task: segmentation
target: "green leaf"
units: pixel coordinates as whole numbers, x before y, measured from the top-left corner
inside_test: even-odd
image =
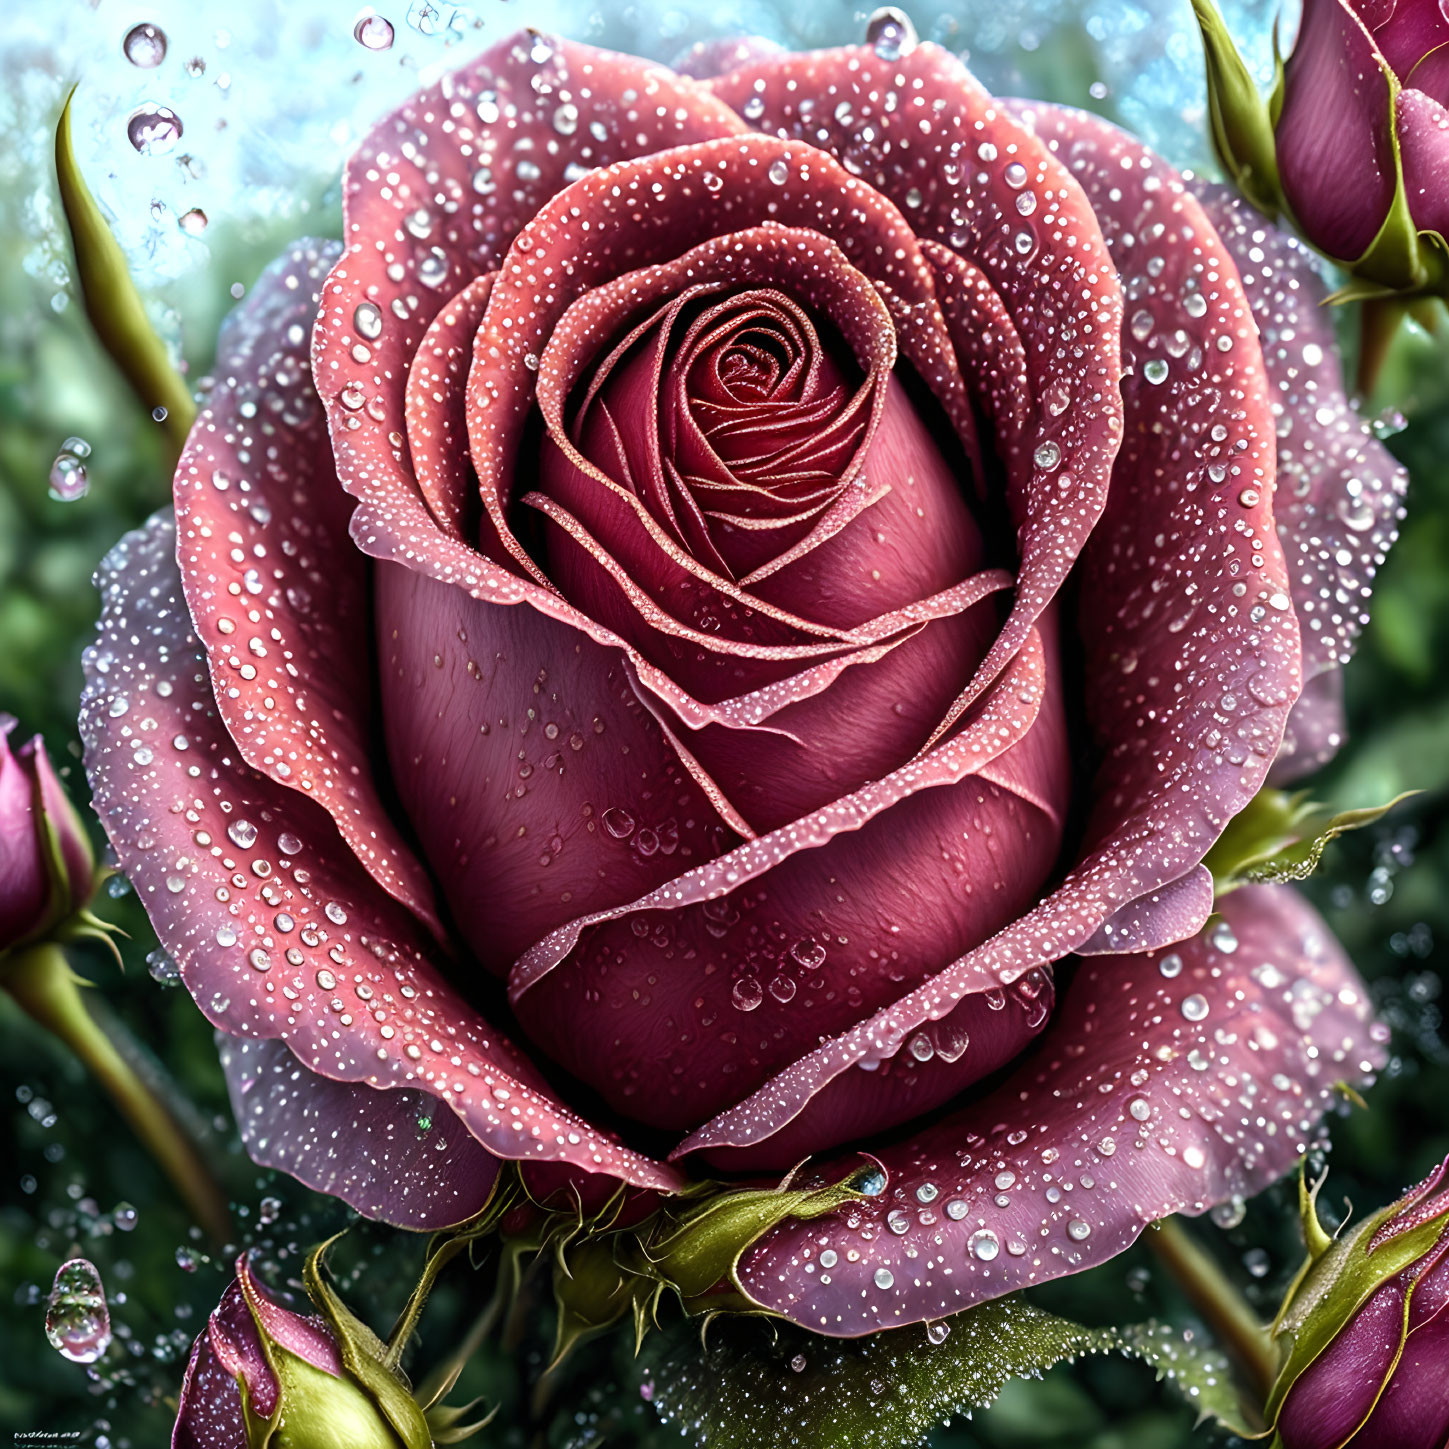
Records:
[[[1210,127],[1215,149],[1228,175],[1246,199],[1272,219],[1283,209],[1270,107],[1261,96],[1212,0],[1191,0],[1202,37],[1206,70]],[[1273,97],[1277,104],[1282,84],[1280,62]]]
[[[1314,873],[1328,844],[1343,833],[1375,823],[1397,805],[1418,792],[1404,792],[1382,806],[1342,811],[1308,800],[1305,794],[1263,789],[1231,820],[1204,860],[1214,879],[1215,891],[1220,896],[1243,884],[1299,881]]]
[[[1261,1431],[1250,1422],[1233,1379],[1229,1362],[1220,1351],[1166,1324],[1149,1322],[1120,1329],[1121,1346],[1156,1370],[1158,1379],[1170,1381],[1199,1413],[1199,1423],[1208,1419],[1215,1420],[1242,1437],[1256,1437]]]
[[[1062,1360],[1119,1346],[1111,1329],[1088,1329],[1044,1312],[1013,1296],[990,1302],[932,1327],[916,1325],[854,1340],[826,1339],[783,1322],[726,1316],[711,1320],[704,1340],[684,1330],[674,1333],[672,1346],[644,1352],[655,1410],[707,1449],[846,1449],[894,1449],[919,1443],[930,1430],[954,1415],[987,1405],[1017,1376],[1038,1374]]]
[[[170,361],[166,348],[152,327],[121,250],[87,186],[74,157],[71,130],[72,89],[61,112],[55,135],[55,163],[59,191],[75,254],[77,275],[88,317],[98,337],[147,411],[160,407],[167,410],[163,424],[179,455],[197,411],[186,385]]]

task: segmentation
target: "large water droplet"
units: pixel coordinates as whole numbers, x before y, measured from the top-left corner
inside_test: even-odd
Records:
[[[904,11],[892,6],[880,7],[870,15],[867,23],[866,42],[881,60],[894,61],[911,52],[916,46],[918,39],[915,27]]]
[[[183,132],[182,120],[169,107],[153,104],[146,104],[131,113],[127,125],[127,135],[134,149],[144,155],[167,155],[174,149]]]
[[[124,55],[128,61],[139,68],[148,69],[158,66],[164,59],[167,52],[167,37],[163,31],[148,22],[134,25],[127,33],[122,46]]]
[[[365,48],[374,51],[385,51],[393,45],[395,37],[395,31],[391,22],[381,15],[369,12],[359,17],[353,28],[354,39]]]
[[[104,1288],[98,1271],[88,1259],[74,1258],[63,1264],[57,1272],[46,1307],[45,1330],[48,1340],[66,1358],[75,1363],[93,1363],[102,1356],[111,1341],[111,1326]]]

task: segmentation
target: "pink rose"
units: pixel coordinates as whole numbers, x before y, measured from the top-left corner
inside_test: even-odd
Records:
[[[1287,888],[1245,888],[1214,903],[1203,853],[1267,777],[1326,759],[1339,738],[1332,692],[1397,513],[1401,477],[1346,404],[1318,280],[1302,251],[1222,192],[1194,192],[1164,160],[1090,115],[988,97],[960,62],[885,19],[868,45],[797,56],[746,44],[695,53],[688,74],[524,32],[382,120],[346,168],[345,243],[299,243],[259,283],[222,335],[214,385],[176,472],[175,505],[111,554],[83,721],[97,802],[118,854],[222,1046],[242,1131],[254,1155],[387,1221],[423,1228],[462,1220],[485,1202],[501,1159],[520,1160],[537,1191],[627,1184],[667,1195],[699,1172],[776,1174],[812,1154],[878,1158],[877,1194],[846,1211],[773,1229],[740,1262],[740,1286],[760,1303],[834,1335],[932,1317],[1116,1254],[1152,1219],[1255,1191],[1293,1165],[1339,1082],[1369,1074],[1381,1057],[1362,986],[1317,917]]]

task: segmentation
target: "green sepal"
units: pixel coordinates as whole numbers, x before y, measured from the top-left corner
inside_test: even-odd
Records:
[[[388,1347],[364,1322],[351,1313],[324,1275],[325,1256],[336,1236],[311,1250],[303,1267],[303,1283],[310,1298],[326,1320],[337,1343],[344,1368],[394,1430],[405,1449],[431,1449],[432,1439],[424,1413],[417,1403],[400,1371],[387,1365]]]
[[[196,414],[196,404],[151,325],[121,249],[86,184],[74,157],[71,129],[72,88],[62,109],[55,132],[55,162],[59,193],[75,253],[77,275],[87,315],[101,342],[148,413],[159,406],[167,410],[163,425],[179,455]]]
[[[426,1416],[434,1444],[447,1445],[462,1442],[480,1431],[496,1416],[499,1406],[495,1407],[482,1417],[464,1423],[466,1416],[474,1411],[482,1401],[476,1398],[467,1404],[458,1406],[439,1405],[427,1411]]]
[[[558,1315],[551,1367],[559,1363],[579,1343],[610,1328],[633,1309],[636,1314],[636,1337],[640,1310],[635,1298],[642,1292],[646,1295],[660,1287],[621,1266],[616,1256],[611,1234],[598,1237],[586,1236],[558,1252],[552,1281]]]
[[[1215,894],[1221,896],[1243,884],[1299,881],[1314,873],[1328,844],[1343,833],[1375,823],[1395,806],[1419,792],[1404,792],[1382,806],[1343,811],[1309,800],[1306,793],[1263,789],[1231,820],[1204,860],[1214,879]]]
[[[1191,0],[1201,34],[1205,60],[1210,128],[1215,150],[1230,180],[1247,200],[1271,218],[1276,218],[1284,205],[1279,178],[1271,112],[1274,105],[1281,107],[1282,67],[1279,60],[1272,102],[1265,103],[1212,0]]]
[[[834,1184],[814,1189],[742,1189],[718,1193],[686,1208],[664,1231],[650,1236],[644,1246],[652,1271],[676,1289],[687,1306],[700,1301],[718,1285],[729,1281],[742,1294],[746,1293],[736,1276],[737,1264],[747,1248],[772,1228],[789,1218],[808,1220],[828,1214],[847,1203],[879,1191],[884,1184],[881,1170],[872,1163]]]
[[[1439,1214],[1388,1239],[1372,1252],[1369,1246],[1377,1230],[1405,1206],[1400,1199],[1371,1216],[1350,1236],[1332,1241],[1327,1248],[1310,1257],[1289,1288],[1274,1325],[1275,1335],[1285,1340],[1285,1360],[1269,1396],[1265,1412],[1270,1423],[1274,1421],[1286,1395],[1301,1373],[1328,1347],[1377,1288],[1431,1251],[1449,1225],[1449,1204]],[[1406,1321],[1413,1290],[1413,1285],[1405,1295],[1404,1311]],[[1317,1184],[1310,1195],[1310,1211],[1317,1212],[1312,1204],[1317,1192]]]
[[[346,1375],[339,1379],[279,1345],[273,1345],[272,1363],[280,1384],[279,1417],[269,1442],[276,1449],[312,1449],[321,1445],[343,1444],[356,1449],[413,1449],[411,1442],[401,1439],[387,1419],[379,1415],[375,1399],[358,1383]],[[429,1438],[418,1442],[426,1449],[433,1441]]]

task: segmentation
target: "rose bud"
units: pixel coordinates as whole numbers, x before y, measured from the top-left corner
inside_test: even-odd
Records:
[[[1449,193],[1443,182],[1449,159],[1449,54],[1449,23],[1436,1],[1306,0],[1295,45],[1268,99],[1260,97],[1209,0],[1194,0],[1207,54],[1209,105],[1215,144],[1225,167],[1244,194],[1270,216],[1286,210],[1309,242],[1353,273],[1355,282],[1341,299],[1444,291],[1449,274],[1443,237],[1449,226]]]
[[[428,1449],[432,1442],[423,1413],[395,1376],[377,1360],[363,1356],[358,1373],[350,1372],[337,1333],[322,1317],[292,1312],[262,1286],[244,1253],[236,1263],[236,1275],[195,1343],[181,1392],[171,1449],[215,1449],[222,1445],[261,1449],[328,1449],[345,1444],[351,1449]]]
[[[12,717],[0,714],[0,954],[49,932],[83,906],[91,893],[95,872],[94,856],[79,816],[55,776],[39,734],[12,752],[7,737],[18,722]]]
[[[1440,1449],[1449,1434],[1449,1182],[1448,1158],[1419,1185],[1340,1241],[1331,1240],[1318,1225],[1311,1195],[1305,1201],[1305,1224],[1311,1255],[1280,1312],[1278,1328],[1288,1354],[1268,1406],[1284,1449]]]

